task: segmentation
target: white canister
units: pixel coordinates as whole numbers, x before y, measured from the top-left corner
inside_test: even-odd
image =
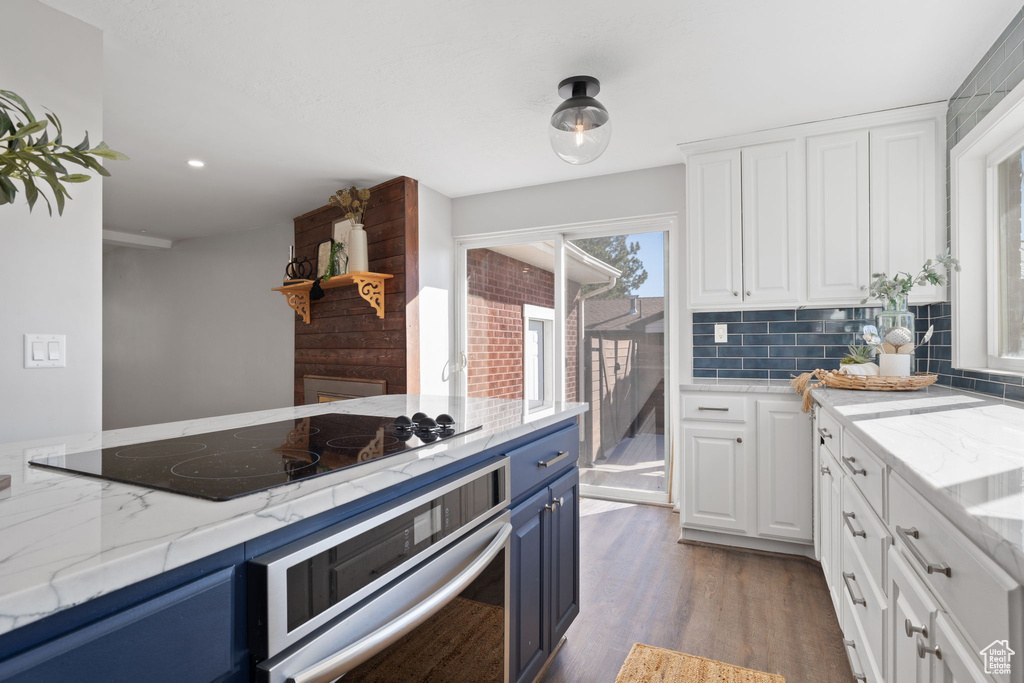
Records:
[[[912,362],[914,357],[913,354],[898,354],[890,353],[888,354],[880,354],[877,356],[881,376],[897,376],[901,377],[910,375]]]
[[[347,237],[348,259],[348,272],[363,271],[368,271],[367,237],[362,224],[354,224]]]

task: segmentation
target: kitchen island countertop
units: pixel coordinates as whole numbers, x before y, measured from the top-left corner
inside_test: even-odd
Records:
[[[522,401],[407,395],[390,395],[162,424],[67,437],[0,445],[0,474],[11,475],[11,486],[0,499],[0,634],[132,584],[186,564],[424,474],[585,412],[585,403],[557,403],[541,418],[525,420]],[[447,413],[466,426],[484,425],[482,429],[403,454],[221,502],[212,501],[30,466],[29,459],[61,455],[333,413],[345,413],[394,417],[420,412],[432,415]]]

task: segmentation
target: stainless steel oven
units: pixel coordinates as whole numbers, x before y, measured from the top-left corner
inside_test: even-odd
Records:
[[[306,683],[334,681],[343,676],[346,683],[353,681],[507,681],[509,616],[509,539],[512,531],[509,512],[508,461],[503,458],[457,475],[396,501],[251,560],[248,567],[250,647],[256,659],[256,681]]]

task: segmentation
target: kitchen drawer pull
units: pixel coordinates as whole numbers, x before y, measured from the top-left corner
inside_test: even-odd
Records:
[[[924,660],[928,654],[933,654],[937,659],[942,660],[942,655],[941,648],[937,645],[933,647],[928,647],[921,638],[917,638],[916,644],[918,657]]]
[[[852,474],[855,475],[859,474],[864,476],[868,475],[866,469],[861,468],[857,468],[855,464],[856,458],[852,456],[843,456],[843,461],[846,462]]]
[[[829,475],[831,476],[830,468],[827,466],[821,466],[820,469],[820,473],[823,475]]]
[[[856,575],[852,572],[844,572],[842,573],[844,583],[853,603],[856,605],[858,604],[866,607],[867,603],[865,598],[855,596],[851,585],[851,581],[856,581]]]
[[[833,436],[829,430],[823,427],[819,427],[817,431],[822,438],[827,438],[832,440]]]
[[[560,462],[566,458],[570,456],[570,452],[566,451],[558,451],[555,457],[549,460],[542,460],[537,463],[537,466],[545,468],[556,464]]]
[[[855,529],[851,521],[851,520],[856,519],[856,514],[852,512],[847,512],[843,511],[844,522],[853,537],[867,537],[866,531],[862,529],[860,530]]]
[[[851,670],[856,680],[866,682],[867,678],[865,674],[856,672],[853,667],[853,662],[848,653],[848,658],[850,662],[851,666]],[[844,639],[843,642],[847,649],[855,649],[856,645],[855,641],[848,639]]]
[[[914,558],[922,567],[929,574],[939,573],[951,578],[951,568],[946,563],[932,563],[927,560],[922,553],[910,539],[920,539],[919,531],[914,527],[906,528],[898,526],[895,527],[897,535],[909,549]]]
[[[698,406],[698,411],[709,411],[726,412],[730,411],[728,407],[716,407]]]
[[[928,629],[926,625],[918,626],[914,626],[911,620],[908,617],[905,621],[905,630],[907,637],[911,638],[914,637],[914,633],[919,633],[926,638],[928,637]]]

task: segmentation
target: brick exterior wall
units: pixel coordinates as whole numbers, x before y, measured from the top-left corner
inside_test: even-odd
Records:
[[[551,272],[487,249],[473,249],[467,253],[467,304],[469,364],[467,370],[468,394],[472,396],[523,400],[523,304],[554,308],[554,276]],[[576,335],[579,286],[570,282],[567,291],[567,308],[570,312],[567,318],[567,400],[574,401],[576,394]]]

